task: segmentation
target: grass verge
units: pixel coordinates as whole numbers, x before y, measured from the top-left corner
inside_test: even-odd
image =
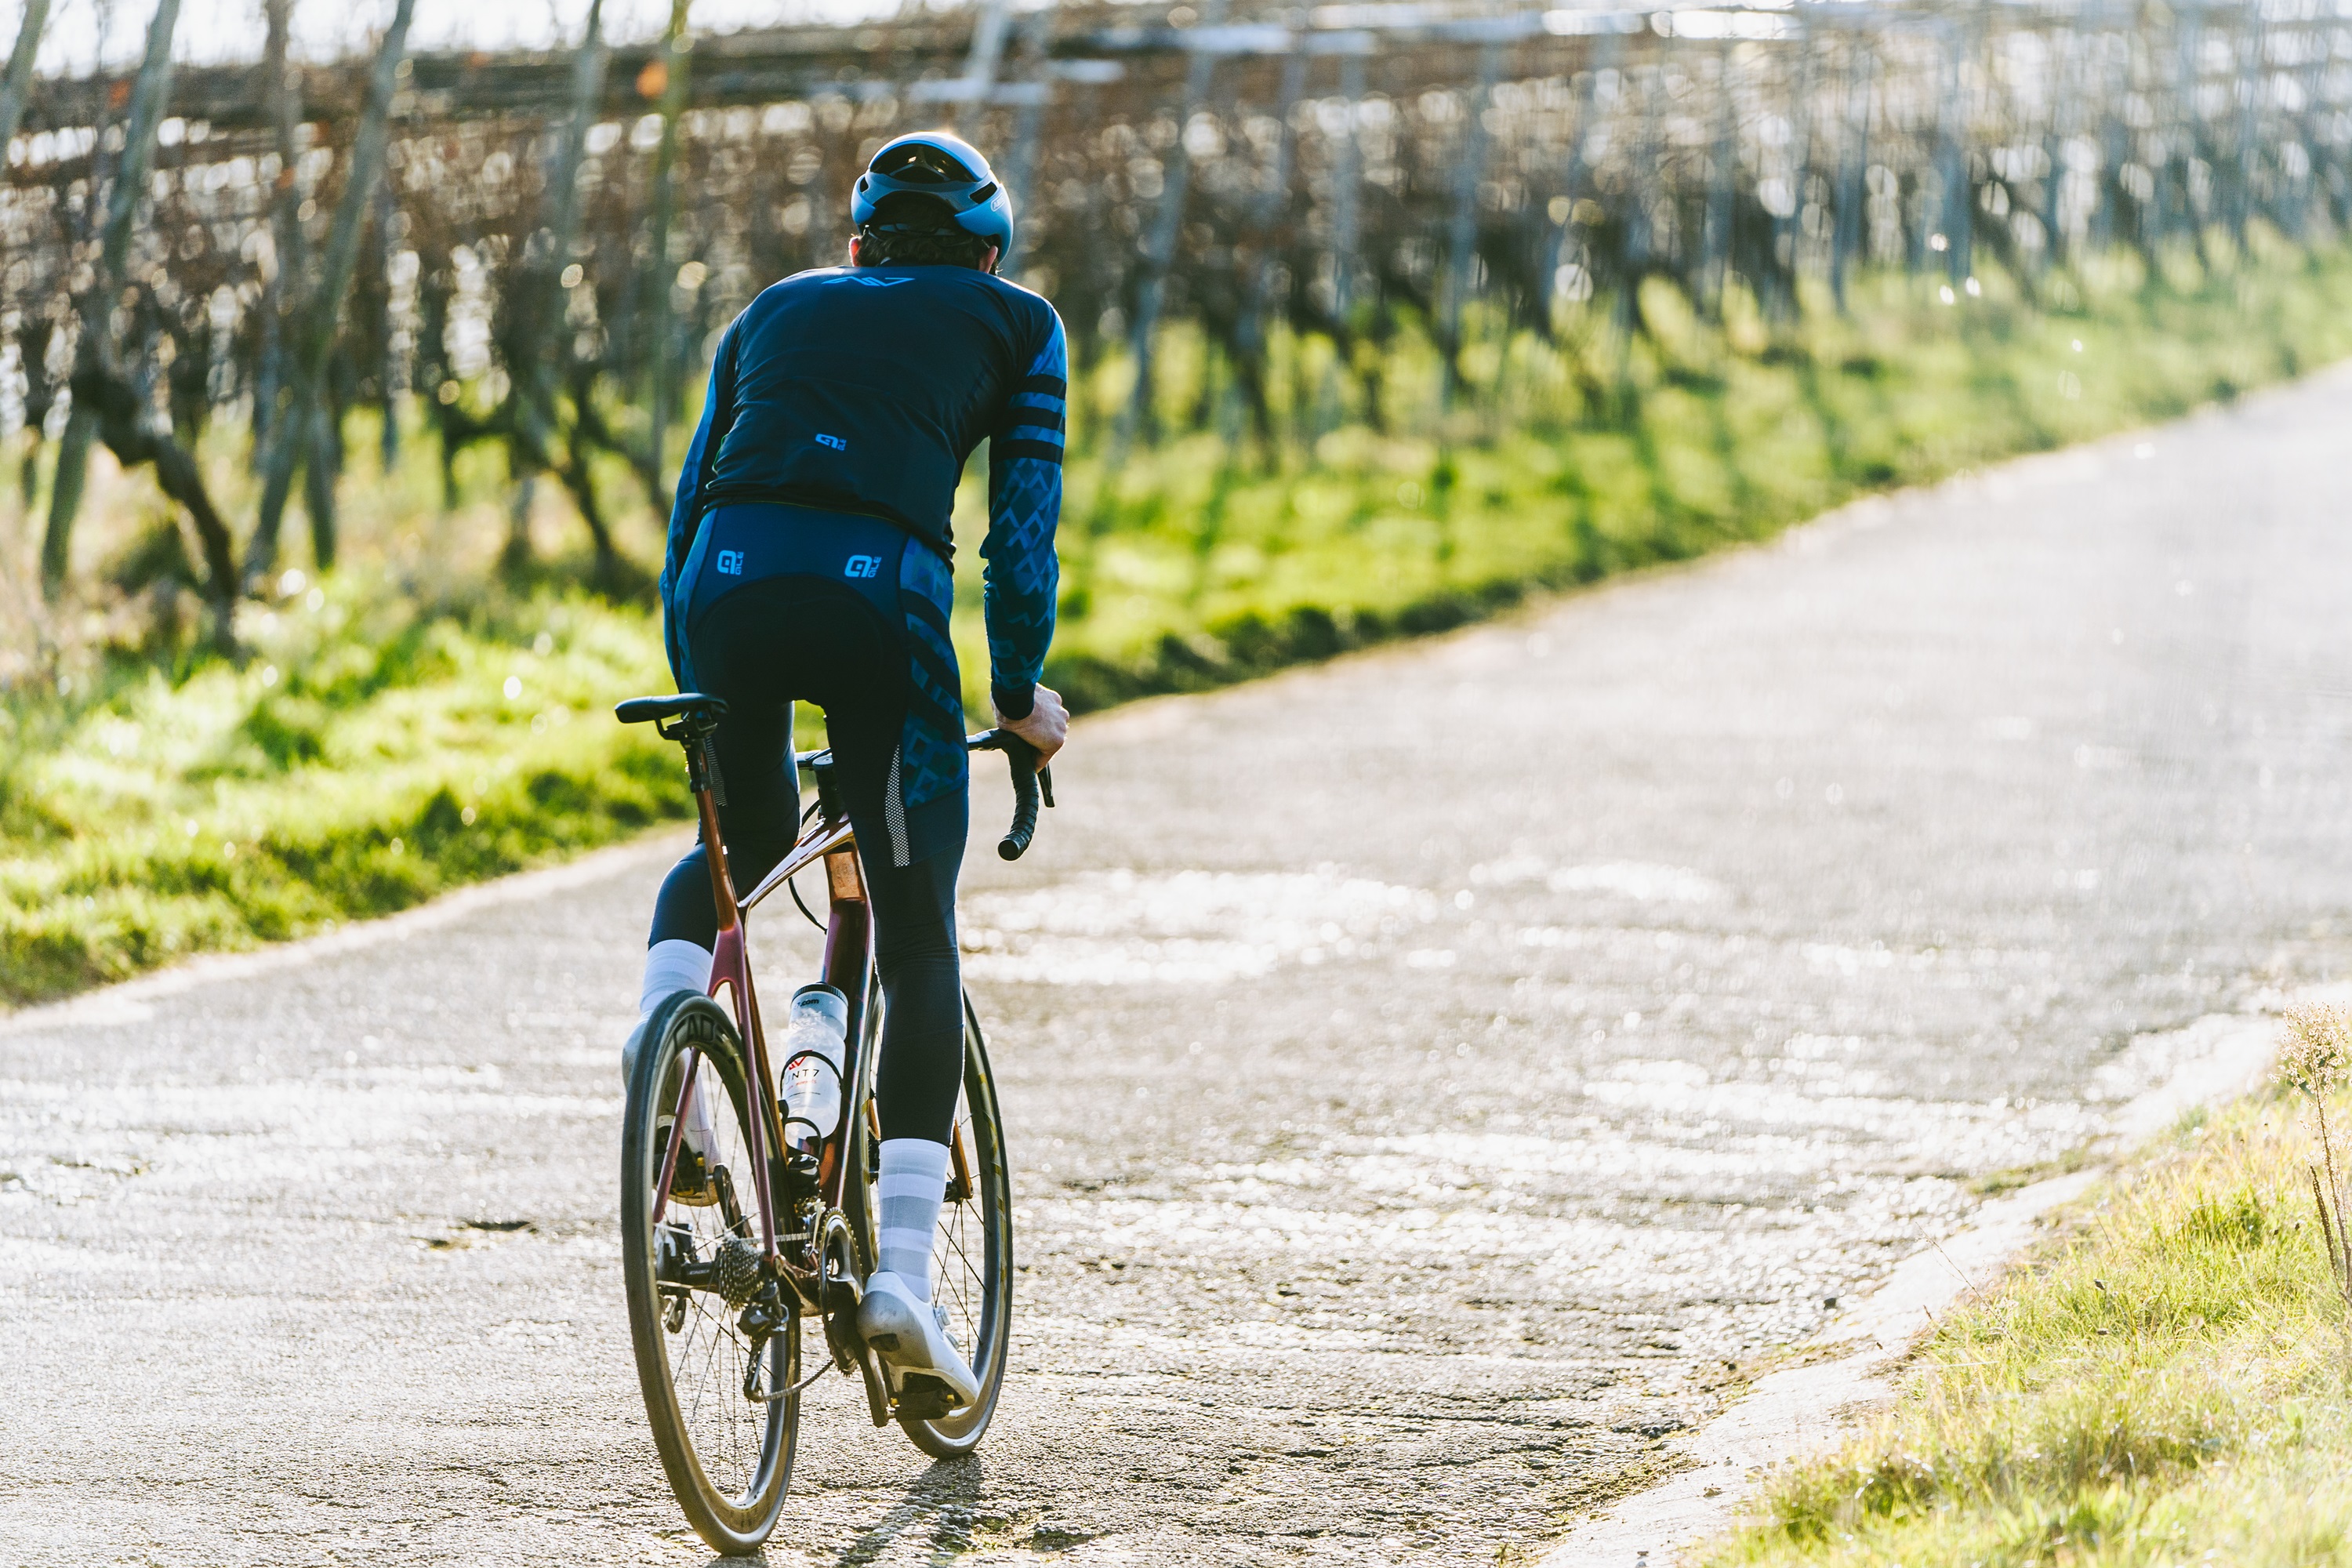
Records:
[[[2033,298],[1993,277],[1980,296],[1945,302],[1935,281],[1887,276],[1857,285],[1849,308],[1769,324],[1735,294],[1719,321],[1701,321],[1663,287],[1643,294],[1644,336],[1616,334],[1595,310],[1553,338],[1491,330],[1464,357],[1465,384],[1448,399],[1433,351],[1408,332],[1342,367],[1322,340],[1277,342],[1265,428],[1252,437],[1230,374],[1186,328],[1171,330],[1157,389],[1163,416],[1200,429],[1120,455],[1110,448],[1130,372],[1117,361],[1083,369],[1074,385],[1062,629],[1046,676],[1081,711],[1151,693],[1198,690],[1395,637],[1444,630],[1554,588],[1759,537],[1859,494],[2151,422],[2352,353],[2352,247],[2306,252],[2273,244],[2221,270],[2149,278],[2128,261],[2042,280]],[[667,750],[606,717],[613,700],[667,683],[654,616],[558,589],[487,588],[509,493],[491,454],[467,453],[451,504],[417,433],[375,484],[348,487],[344,568],[318,585],[289,572],[274,604],[249,605],[240,665],[187,654],[188,595],[141,574],[176,549],[176,525],[146,479],[97,487],[77,571],[124,586],[81,607],[80,657],[47,631],[0,648],[0,1004],[50,998],[198,950],[242,947],[408,906],[442,889],[621,837],[685,807]],[[23,613],[0,616],[0,645],[39,618],[28,572],[40,508],[26,499],[0,578]],[[977,572],[960,574],[957,623],[972,712],[986,712]],[[225,496],[251,489],[229,431],[199,448]],[[650,560],[658,522],[624,510],[616,525],[626,548]],[[978,464],[959,505],[967,552],[985,524]],[[563,527],[560,501],[542,494],[541,533]]]
[[[2322,1237],[2312,1167],[2323,1159],[2300,1100],[2283,1089],[2210,1118],[2195,1113],[2062,1219],[2060,1232],[2001,1282],[1962,1301],[1918,1349],[1895,1411],[1842,1449],[1780,1473],[1766,1485],[1758,1522],[1696,1556],[1712,1568],[1738,1564],[2105,1568],[2221,1563],[2252,1568],[2343,1563],[2352,1557],[2352,1317]]]
[[[210,662],[177,682],[161,669],[120,663],[85,700],[17,700],[0,711],[0,998],[33,1001],[120,977],[194,951],[234,948],[331,929],[338,921],[404,909],[444,890],[616,839],[688,809],[673,749],[609,719],[614,694],[663,689],[662,659],[644,614],[576,597],[469,607],[355,604],[312,587],[247,622],[254,656],[243,668]]]

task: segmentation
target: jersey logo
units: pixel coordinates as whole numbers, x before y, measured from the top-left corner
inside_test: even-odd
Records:
[[[845,567],[845,576],[855,579],[870,579],[877,576],[881,563],[879,556],[865,554],[854,554],[848,558]]]
[[[852,275],[829,279],[831,283],[854,283],[874,288],[887,288],[914,280],[908,278],[891,278],[887,279]]]
[[[742,551],[723,549],[717,552],[716,570],[722,574],[740,575],[743,571],[744,558]]]
[[[847,444],[845,438],[837,436],[820,434],[814,437],[815,443],[836,451],[845,451]]]

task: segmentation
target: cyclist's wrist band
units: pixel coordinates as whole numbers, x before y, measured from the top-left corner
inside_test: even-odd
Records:
[[[1034,708],[1034,682],[1015,688],[998,685],[992,686],[992,700],[997,713],[1003,719],[1016,721],[1027,718]]]

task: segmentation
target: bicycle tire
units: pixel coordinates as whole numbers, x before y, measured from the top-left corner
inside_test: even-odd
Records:
[[[974,1451],[986,1432],[1002,1390],[1009,1354],[1013,1265],[1012,1194],[1001,1113],[984,1039],[968,994],[964,996],[965,1040],[964,1082],[957,1114],[957,1128],[968,1136],[972,1191],[967,1201],[944,1203],[934,1241],[933,1289],[949,1303],[951,1327],[974,1374],[981,1396],[971,1407],[946,1417],[898,1416],[898,1425],[918,1448],[938,1458],[954,1458]],[[877,1257],[874,1185],[878,1151],[876,1120],[867,1111],[873,1090],[871,1072],[861,1074],[860,1113],[850,1123],[847,1175],[856,1191],[844,1196],[851,1226],[866,1258]]]
[[[757,1405],[743,1398],[740,1384],[749,1348],[726,1315],[734,1310],[714,1293],[664,1289],[657,1272],[661,1246],[653,1224],[654,1194],[667,1145],[666,1120],[678,1092],[671,1070],[689,1047],[701,1053],[698,1087],[714,1071],[725,1089],[726,1112],[714,1111],[719,1143],[713,1164],[728,1169],[744,1220],[731,1229],[757,1244],[760,1233],[757,1184],[733,1178],[732,1164],[748,1162],[749,1106],[744,1051],[730,1020],[708,996],[680,995],[663,1004],[649,1024],[628,1084],[622,1142],[622,1251],[633,1348],[650,1426],[666,1475],[689,1524],[712,1550],[727,1556],[755,1552],[772,1531],[786,1495],[796,1443],[799,1396]],[[700,1245],[730,1232],[721,1205],[670,1203],[662,1228]],[[801,1326],[796,1312],[767,1341],[765,1388],[789,1388],[799,1375]],[[781,1194],[783,1171],[772,1163],[767,1190]]]

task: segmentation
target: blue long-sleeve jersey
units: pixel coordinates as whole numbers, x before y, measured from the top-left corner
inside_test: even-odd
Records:
[[[726,330],[714,361],[708,397],[678,481],[662,580],[666,637],[675,675],[683,658],[684,566],[704,514],[721,503],[768,501],[882,516],[952,557],[951,505],[965,462],[982,439],[991,440],[990,518],[982,552],[992,699],[1007,718],[1026,716],[1054,630],[1058,579],[1055,538],[1060,506],[1066,383],[1066,335],[1055,310],[1036,294],[971,268],[934,265],[825,268],[794,275],[764,289]]]

